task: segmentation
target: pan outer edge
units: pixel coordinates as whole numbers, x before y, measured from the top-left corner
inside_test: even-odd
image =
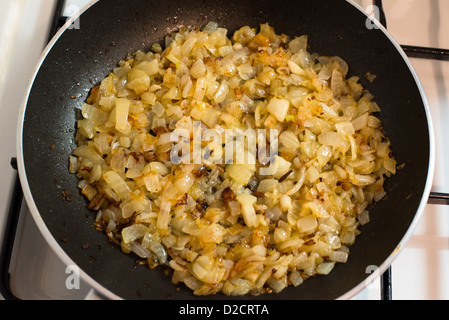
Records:
[[[42,54],[33,72],[32,79],[27,89],[25,97],[21,105],[19,112],[17,132],[17,155],[18,171],[25,200],[35,222],[39,230],[49,245],[65,265],[77,265],[67,254],[62,248],[50,232],[42,218],[36,205],[28,182],[23,155],[23,134],[25,115],[27,105],[30,93],[37,75],[47,56],[55,44],[64,32],[87,10],[100,0],[92,0],[86,5],[76,14],[70,18],[66,22],[47,45]],[[80,276],[92,289],[86,298],[97,298],[104,299],[121,300],[122,298],[113,293],[100,284],[86,273],[80,267]]]
[[[385,35],[396,48],[412,74],[421,96],[425,110],[429,133],[429,165],[426,184],[420,203],[414,218],[407,231],[395,249],[385,261],[378,268],[376,272],[374,272],[361,283],[337,299],[338,300],[347,300],[351,298],[361,291],[386,271],[404,248],[412,235],[424,212],[431,190],[434,176],[435,166],[435,136],[433,123],[427,98],[421,82],[410,60],[398,42],[378,20],[374,18],[373,22]],[[360,5],[354,2],[354,0],[345,0],[359,10],[362,13],[367,16],[367,19],[371,19]]]

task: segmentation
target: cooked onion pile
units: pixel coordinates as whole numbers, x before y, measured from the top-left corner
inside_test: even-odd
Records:
[[[79,187],[90,202],[88,208],[97,212],[96,227],[101,230],[126,253],[133,252],[152,268],[162,264],[171,267],[173,284],[183,283],[198,296],[222,292],[227,295],[258,294],[281,291],[289,285],[298,286],[312,276],[329,274],[336,263],[345,263],[360,226],[369,222],[368,208],[385,196],[383,185],[386,178],[396,173],[396,164],[380,121],[374,114],[380,111],[371,94],[363,88],[356,76],[348,77],[348,65],[341,58],[318,56],[307,51],[307,35],[291,39],[285,35],[277,35],[267,23],[260,26],[260,32],[246,26],[235,32],[232,39],[227,38],[227,30],[211,22],[202,30],[182,30],[167,37],[165,51],[156,43],[148,53],[139,51],[127,57],[100,85],[93,88],[87,102],[82,105],[83,119],[78,121],[76,139],[78,147],[70,158],[70,171],[79,177]],[[279,153],[255,164],[217,163],[211,154],[203,157],[201,164],[173,163],[170,156],[174,144],[170,137],[174,129],[186,129],[193,136],[193,121],[201,121],[201,130],[212,129],[224,136],[225,129],[278,129]],[[270,175],[261,175],[260,170],[270,165],[274,168]],[[234,152],[238,154],[249,150],[247,144]],[[223,154],[230,141],[223,140]],[[267,147],[274,143],[267,134]],[[203,140],[203,152],[209,142]]]

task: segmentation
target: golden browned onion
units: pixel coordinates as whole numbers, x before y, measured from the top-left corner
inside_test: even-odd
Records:
[[[165,51],[155,44],[151,52],[136,52],[118,66],[92,93],[82,108],[83,119],[78,122],[77,147],[70,159],[70,171],[79,177],[79,187],[90,202],[89,208],[97,212],[97,225],[127,253],[134,252],[152,267],[163,264],[172,267],[174,284],[183,283],[199,296],[221,292],[227,295],[240,295],[279,292],[289,285],[297,286],[310,276],[329,274],[336,263],[346,263],[350,248],[359,233],[359,225],[369,223],[368,206],[386,196],[383,187],[384,180],[396,172],[396,164],[380,121],[375,115],[380,109],[369,92],[363,88],[356,76],[349,77],[347,63],[338,57],[323,57],[307,52],[307,36],[292,38],[276,34],[268,24],[261,25],[259,32],[247,26],[236,31],[231,39],[227,38],[228,31],[210,22],[203,31],[183,29],[167,37]],[[257,157],[250,144],[236,145],[228,163],[217,161],[218,149],[225,155],[226,147],[235,143],[226,134],[227,130],[278,130],[278,155],[267,153],[265,158],[249,163]],[[198,163],[174,163],[172,157],[175,144],[171,136],[177,129],[187,133],[176,146],[192,151],[194,134],[213,130],[222,139],[219,144],[210,137],[201,141],[202,160]],[[237,156],[247,153],[245,163],[236,163]],[[275,145],[268,134],[265,145]]]

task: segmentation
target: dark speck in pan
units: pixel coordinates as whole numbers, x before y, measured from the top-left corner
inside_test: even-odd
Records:
[[[62,190],[62,195],[64,199],[65,200],[69,202],[73,201],[72,200],[67,190]]]

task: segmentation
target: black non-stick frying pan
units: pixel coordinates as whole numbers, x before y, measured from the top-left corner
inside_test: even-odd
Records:
[[[151,270],[144,266],[137,266],[133,255],[123,254],[119,248],[108,242],[106,236],[93,228],[94,214],[86,209],[86,201],[77,188],[77,177],[68,173],[68,158],[76,146],[74,142],[75,130],[82,102],[87,98],[90,88],[99,82],[129,53],[141,49],[148,50],[154,42],[163,43],[164,36],[182,26],[203,26],[209,21],[215,21],[232,32],[245,25],[255,27],[267,22],[279,33],[284,33],[292,36],[309,35],[310,51],[326,56],[333,55],[342,57],[350,65],[350,75],[360,76],[362,85],[373,93],[382,110],[379,116],[391,141],[395,157],[405,167],[386,183],[387,198],[375,206],[371,213],[371,222],[363,227],[346,264],[338,264],[329,276],[310,279],[297,288],[289,287],[280,293],[260,296],[256,299],[324,299],[349,298],[367,285],[376,275],[373,270],[385,271],[408,238],[427,200],[433,174],[433,132],[424,94],[415,73],[402,50],[383,28],[366,28],[367,17],[351,3],[340,0],[211,1],[149,0],[101,0],[93,5],[79,17],[79,27],[60,32],[47,51],[31,86],[27,102],[23,109],[19,132],[19,172],[28,205],[40,229],[52,247],[65,262],[79,266],[86,281],[107,298],[142,299],[198,299],[185,287],[176,288],[162,269]],[[373,84],[368,82],[364,76],[368,71],[377,76]],[[224,295],[216,295],[207,299],[222,299]]]

